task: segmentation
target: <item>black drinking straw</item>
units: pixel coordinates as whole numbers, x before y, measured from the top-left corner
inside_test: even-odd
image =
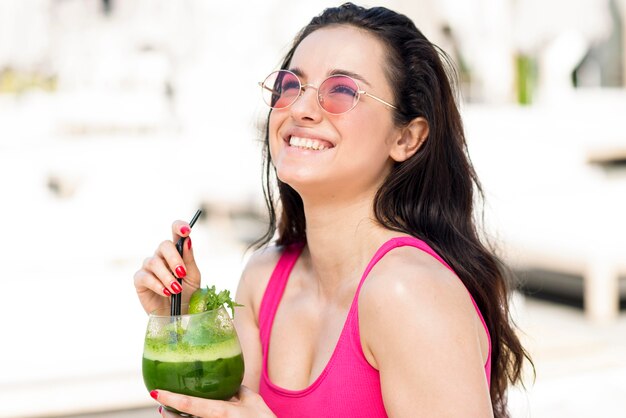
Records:
[[[171,303],[170,312],[171,316],[176,316],[181,314],[181,310],[182,292],[171,295]],[[179,254],[182,258],[183,252],[183,245],[186,237],[180,237],[176,244],[176,247]],[[190,229],[192,228],[202,212],[200,208],[195,214],[189,224]],[[178,283],[182,286],[182,278],[177,278]]]

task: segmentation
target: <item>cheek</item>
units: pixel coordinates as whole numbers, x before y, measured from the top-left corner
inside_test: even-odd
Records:
[[[392,134],[394,131],[394,126],[390,116],[376,112],[363,112],[356,117],[350,120],[349,124],[345,125],[347,130],[354,133],[353,138],[358,142],[361,147],[368,149],[375,149],[381,152],[388,151],[389,147],[392,142]]]
[[[289,117],[289,113],[285,110],[272,110],[269,115],[268,122],[268,127],[270,139],[277,137],[278,131],[285,122],[288,117]]]
[[[280,115],[276,115],[276,112],[271,112],[269,118],[268,122],[269,148],[270,155],[273,161],[275,156],[274,153],[276,149],[277,145],[278,130],[283,119],[278,116]]]

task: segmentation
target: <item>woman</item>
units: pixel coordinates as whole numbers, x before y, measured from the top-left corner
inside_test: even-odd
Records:
[[[161,403],[201,417],[233,416],[468,417],[507,417],[505,392],[509,383],[519,381],[525,353],[508,320],[507,289],[502,266],[481,242],[473,220],[474,190],[481,190],[468,158],[460,115],[439,51],[427,40],[408,18],[384,8],[365,9],[348,3],[317,16],[297,36],[280,69],[262,84],[270,109],[265,134],[266,194],[271,226],[260,244],[268,244],[277,232],[276,244],[257,251],[248,263],[238,287],[237,301],[244,305],[234,318],[246,361],[245,385],[237,398],[227,402],[205,400],[159,391],[152,394]],[[189,238],[181,260],[171,241],[165,241],[135,276],[135,287],[146,311],[167,305],[169,293],[180,292],[171,270],[184,277],[185,295],[201,284]],[[173,240],[190,235],[186,222],[173,223]],[[274,202],[275,181],[279,197]]]

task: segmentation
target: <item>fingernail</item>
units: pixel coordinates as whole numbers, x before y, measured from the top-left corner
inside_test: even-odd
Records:
[[[170,285],[170,286],[174,292],[175,293],[177,294],[181,292],[182,291],[182,287],[180,285],[177,281],[173,281]]]
[[[185,235],[189,233],[190,232],[190,228],[186,226],[184,226],[180,228],[180,230],[181,234]]]
[[[175,268],[175,272],[178,278],[182,278],[186,277],[186,271],[182,265],[180,265]]]
[[[189,237],[188,239],[188,244],[187,242],[188,249],[191,249],[192,245],[191,239]]]
[[[158,392],[157,390],[153,390],[150,392],[150,396],[154,399],[156,400],[158,397]]]
[[[158,411],[160,415],[162,412],[162,406],[159,406]]]
[[[172,296],[171,295],[171,293],[168,289],[164,288],[163,291],[164,295],[168,297]]]

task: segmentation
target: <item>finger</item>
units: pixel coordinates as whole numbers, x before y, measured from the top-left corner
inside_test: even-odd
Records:
[[[179,411],[205,418],[210,418],[227,417],[231,405],[227,402],[193,397],[174,393],[162,390],[157,390],[156,399],[162,404],[173,408]]]
[[[188,223],[183,221],[177,220],[172,225],[172,230],[173,242],[177,242],[182,237],[186,238],[183,243],[183,260],[185,264],[188,268],[187,272],[195,268],[197,271],[197,268],[193,254],[192,244],[192,240],[189,236],[191,232],[190,228]]]
[[[187,270],[184,262],[181,256],[175,246],[171,241],[166,240],[162,242],[159,246],[157,250],[157,254],[161,256],[165,261],[170,271],[174,274],[176,278],[184,278],[187,274]]]
[[[183,244],[183,262],[186,269],[187,277],[192,281],[197,281],[197,287],[200,283],[200,273],[197,265],[195,260],[191,238],[188,236]]]
[[[141,294],[147,291],[149,291],[164,297],[169,297],[172,295],[171,291],[168,287],[164,286],[162,282],[153,274],[147,270],[141,269],[135,273],[134,278],[134,283],[138,294]]]
[[[147,264],[145,268],[148,272],[152,273],[153,276],[158,279],[162,286],[168,289],[173,294],[181,293],[182,288],[176,279],[176,277],[172,272],[170,268],[163,259],[157,256],[155,256],[147,260]]]
[[[177,242],[180,237],[186,237],[190,235],[191,229],[188,222],[180,220],[175,220],[172,225],[172,237],[174,242]]]

